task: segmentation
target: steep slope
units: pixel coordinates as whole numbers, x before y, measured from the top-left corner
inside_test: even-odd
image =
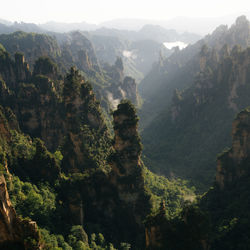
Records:
[[[200,57],[199,55],[203,46],[205,45],[218,51],[226,44],[231,48],[235,45],[239,45],[245,48],[249,46],[250,26],[249,22],[244,15],[236,19],[236,22],[229,28],[224,25],[219,27],[210,35],[208,35],[203,39],[192,45],[191,45],[180,51],[178,50],[169,57],[168,58],[159,60],[158,64],[154,65],[151,71],[144,79],[139,86],[139,93],[145,101],[140,116],[142,120],[142,128],[146,127],[155,117],[158,114],[162,111],[166,110],[172,99],[174,89],[182,90],[190,87],[194,82],[196,74],[201,70],[200,65]]]
[[[123,39],[115,36],[115,33],[114,36],[94,35],[90,33],[88,38],[92,41],[96,51],[97,56],[101,63],[106,63],[113,64],[118,56],[119,57],[123,58],[125,74],[132,77],[136,79],[138,83],[142,80],[144,76],[149,72],[153,64],[158,60],[160,53],[165,56],[169,56],[172,52],[165,47],[162,43],[155,41],[151,39],[145,40],[143,37],[137,41],[132,41],[125,37]]]
[[[212,187],[204,194],[196,204],[191,204],[184,206],[182,213],[177,217],[170,220],[165,217],[165,207],[163,204],[157,215],[151,217],[147,222],[146,233],[146,249],[181,249],[179,250],[189,249],[206,250],[211,249],[215,250],[234,249],[249,249],[249,234],[250,230],[249,225],[250,218],[249,209],[249,179],[250,175],[249,168],[249,149],[250,141],[249,137],[250,119],[250,110],[247,108],[238,114],[233,123],[232,136],[232,147],[220,154],[217,158],[216,180]]]
[[[217,161],[216,181],[213,189],[210,190],[201,201],[201,207],[210,213],[213,231],[211,231],[212,240],[211,245],[211,249],[248,249],[250,244],[249,237],[250,230],[249,225],[250,218],[249,209],[249,179],[250,175],[249,170],[249,131],[250,125],[249,121],[250,115],[248,108],[238,114],[233,123],[232,134],[232,147],[218,156]]]
[[[6,133],[7,143],[3,142],[3,153],[2,158],[7,160],[11,173],[20,177],[22,181],[15,178],[10,183],[11,194],[14,195],[15,204],[21,214],[36,219],[40,226],[48,228],[54,232],[62,233],[67,235],[72,226],[77,225],[86,226],[88,233],[102,232],[109,240],[118,243],[126,241],[139,246],[144,245],[143,234],[143,221],[150,208],[150,197],[146,192],[140,159],[140,150],[135,152],[135,161],[131,167],[133,171],[128,173],[117,182],[113,181],[116,177],[116,172],[111,176],[111,167],[108,163],[108,156],[112,153],[111,141],[105,120],[99,103],[96,98],[91,86],[73,66],[63,80],[58,76],[56,65],[47,58],[39,58],[35,64],[32,75],[22,55],[16,54],[16,61],[12,60],[7,52],[2,51],[1,61],[6,67],[1,68],[1,103],[9,112],[10,118],[16,114],[19,124],[13,120],[11,124],[32,137],[25,136],[15,131],[6,130],[4,126],[1,135]],[[123,104],[124,110],[128,109],[134,122],[130,128],[135,132],[130,136],[137,139],[137,118],[132,104]],[[48,185],[47,189],[43,186],[40,193],[37,187],[21,182],[24,181],[39,185]],[[49,203],[43,208],[39,207],[45,197],[46,192]],[[131,194],[129,190],[132,184],[136,187]],[[25,187],[30,189],[30,196],[25,192]],[[53,211],[57,214],[59,218],[54,218]],[[134,149],[131,144],[126,150]],[[60,200],[54,200],[57,193]],[[46,146],[55,153],[51,153],[47,150]],[[14,113],[6,107],[9,106],[13,109]],[[29,72],[28,77],[23,72]],[[25,77],[19,80],[19,75]],[[24,194],[21,199],[20,192]],[[12,75],[7,73],[12,71]]]
[[[10,152],[9,145],[11,138],[11,129],[18,129],[14,115],[9,109],[5,109],[0,106],[0,249],[40,249],[42,244],[38,228],[35,222],[27,219],[22,219],[17,215],[15,210],[12,205],[10,200],[4,175],[8,178],[11,178],[8,169],[7,156],[7,152]]]
[[[230,141],[229,136],[231,128],[231,121],[236,113],[249,104],[250,60],[250,50],[248,49],[241,51],[239,47],[234,47],[229,55],[225,47],[219,52],[222,56],[220,61],[214,50],[208,50],[204,47],[200,57],[202,71],[196,77],[195,84],[189,89],[183,92],[176,91],[171,105],[167,111],[161,113],[149,127],[143,131],[145,149],[145,153],[149,158],[156,171],[160,171],[170,175],[176,175],[185,178],[191,179],[198,184],[208,185],[212,182],[215,171],[214,155],[223,149],[226,145],[230,145]]]
[[[120,85],[123,83],[123,79],[110,88],[110,84],[118,80],[114,77],[114,79],[111,71],[109,73],[110,67],[101,67],[95,53],[92,43],[84,36],[82,32],[72,32],[64,34],[52,34],[53,36],[42,34],[18,32],[0,35],[0,43],[13,57],[17,54],[21,53],[25,56],[18,59],[23,61],[26,65],[28,72],[29,70],[27,66],[30,65],[30,71],[34,70],[33,74],[38,76],[39,72],[34,68],[36,61],[39,57],[49,58],[50,67],[55,68],[47,70],[54,70],[55,75],[57,76],[47,75],[54,80],[60,80],[63,74],[67,72],[70,67],[76,66],[85,77],[91,80],[95,92],[101,102],[102,108],[103,106],[108,113],[109,109],[109,104],[107,90],[115,95],[119,90]],[[137,104],[137,92],[131,93],[133,92],[126,93],[127,89],[123,87],[123,92],[127,98],[133,97],[132,98],[135,104]],[[31,81],[23,76],[22,81]],[[11,71],[9,78],[13,75]],[[53,64],[57,64],[57,66],[53,66]],[[8,66],[3,65],[3,68]],[[27,62],[24,61],[24,57]]]
[[[144,243],[143,234],[144,230],[143,221],[150,210],[150,197],[145,187],[142,165],[140,158],[141,149],[137,129],[137,124],[138,120],[133,107],[129,102],[118,105],[118,109],[114,113],[114,126],[115,134],[113,152],[109,158],[109,170],[106,172],[101,170],[94,172],[89,171],[84,174],[76,173],[67,180],[62,180],[59,196],[66,206],[68,217],[67,223],[81,224],[85,225],[87,231],[91,233],[97,225],[106,238],[116,243],[122,240],[133,244],[133,247],[143,247]],[[73,192],[76,195],[72,196]]]
[[[9,34],[4,34],[0,35],[0,42],[11,55],[13,55],[17,52],[22,52],[25,56],[26,59],[30,65],[33,65],[35,61],[38,57],[44,56],[48,56],[54,59],[58,57],[61,53],[60,48],[57,43],[55,39],[54,39],[50,36],[43,34],[30,33],[26,33],[21,31],[19,31]]]

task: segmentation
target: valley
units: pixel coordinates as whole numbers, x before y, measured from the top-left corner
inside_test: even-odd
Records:
[[[241,250],[250,249],[249,179],[250,139],[250,22],[246,16],[239,16],[231,26],[222,24],[205,37],[191,32],[180,32],[153,24],[146,24],[136,30],[130,30],[75,23],[70,25],[55,23],[40,24],[0,21],[0,249],[108,250],[158,250]]]

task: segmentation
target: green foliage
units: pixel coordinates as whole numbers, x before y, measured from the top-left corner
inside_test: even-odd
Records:
[[[12,131],[12,138],[13,142],[11,145],[10,165],[9,167],[13,172],[21,177],[26,180],[30,180],[36,183],[40,182],[45,181],[52,183],[59,177],[60,171],[60,160],[48,151],[44,144],[44,142],[39,139],[35,139],[33,142],[30,138],[16,132],[17,131]],[[57,152],[57,156],[61,158],[61,156]]]
[[[212,225],[212,229],[210,233],[211,244],[211,248],[216,250],[225,249],[231,249],[229,250],[237,249],[241,250],[249,248],[250,240],[249,236],[250,234],[250,226],[249,228],[250,220],[249,205],[250,201],[249,190],[250,176],[248,167],[249,165],[249,160],[248,158],[241,163],[245,166],[238,166],[234,164],[233,168],[241,168],[246,169],[244,176],[227,183],[223,191],[215,186],[204,195],[201,200],[201,208],[210,214]],[[227,172],[234,171],[231,166],[224,165]]]
[[[41,57],[35,62],[33,74],[35,75],[40,74],[38,75],[43,75],[56,77],[58,73],[58,68],[55,62],[54,62],[48,57]]]
[[[46,226],[53,226],[52,216],[55,211],[56,207],[56,194],[52,191],[50,187],[43,184],[38,187],[28,182],[22,182],[17,176],[13,176],[8,182],[8,189],[12,203],[16,210],[19,215],[22,215],[22,217],[28,217],[36,221],[39,225]]]
[[[114,245],[110,243],[106,244],[103,235],[99,233],[100,234],[92,234],[91,237],[91,241],[89,245],[88,242],[87,242],[80,240],[82,233],[79,236],[79,230],[84,231],[82,227],[83,226],[73,226],[71,230],[72,235],[71,233],[65,238],[61,235],[59,235],[51,234],[48,230],[44,229],[40,229],[41,235],[42,235],[42,239],[45,244],[45,249],[52,249],[73,250],[71,249],[78,250],[118,250],[112,246]],[[126,243],[121,243],[121,250],[130,249],[130,245]],[[65,240],[67,237],[67,241]]]
[[[71,235],[72,235],[79,241],[80,241],[84,242],[88,244],[88,237],[86,233],[83,229],[81,225],[76,225],[72,227],[70,231]]]
[[[11,152],[13,159],[21,158],[25,159],[30,160],[34,157],[36,149],[35,150],[35,145],[33,144],[31,138],[28,136],[24,136],[26,135],[16,132],[18,131],[12,130],[11,133],[11,139],[12,137],[11,146]]]
[[[188,201],[194,201],[196,197],[194,191],[194,187],[190,188],[188,186],[188,182],[184,180],[178,179],[168,179],[162,176],[157,175],[153,173],[145,168],[144,170],[145,174],[144,179],[145,177],[145,183],[146,187],[150,190],[152,196],[153,204],[153,211],[156,212],[159,208],[160,202],[164,201],[166,205],[166,214],[167,218],[173,218],[177,216],[182,210],[184,204]]]
[[[55,58],[59,56],[60,56],[60,49],[55,39],[48,35],[42,34],[31,33],[27,33],[20,31],[19,31],[9,34],[2,34],[0,37],[0,44],[1,42],[9,53],[14,54],[18,51],[19,51],[23,52],[26,58],[28,59],[29,63],[33,64],[37,58],[37,57],[41,56],[45,54],[50,54],[50,56]]]
[[[70,72],[71,73],[67,74],[64,85],[64,88],[63,93],[65,101],[69,99],[69,100],[73,100],[75,99],[77,95],[79,95],[81,85],[83,81],[83,79],[78,70],[77,70],[73,67],[71,67]],[[73,110],[69,110],[69,112],[71,111]]]
[[[193,85],[181,92],[181,99],[175,94],[170,105],[162,106],[163,110],[159,112],[157,116],[150,125],[145,128],[142,134],[143,142],[145,146],[144,153],[147,157],[146,165],[155,172],[161,172],[167,176],[173,175],[181,178],[190,180],[200,193],[204,192],[212,184],[216,167],[216,160],[215,155],[231,143],[230,137],[232,121],[238,111],[250,104],[248,98],[250,91],[248,79],[244,79],[245,84],[237,86],[242,80],[237,72],[242,70],[248,72],[248,62],[250,49],[246,50],[229,55],[218,62],[213,50],[209,50],[205,59],[206,63],[206,67],[199,72],[193,80]],[[238,97],[233,97],[234,87]]]

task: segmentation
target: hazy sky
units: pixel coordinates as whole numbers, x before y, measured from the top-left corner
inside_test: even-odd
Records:
[[[177,16],[198,17],[217,17],[237,13],[250,12],[250,0],[171,0],[173,1],[165,0],[81,0],[1,0],[0,14],[0,18],[15,21],[20,21],[41,23],[53,20],[63,22],[79,22],[84,21],[93,23],[97,23],[108,20],[119,18],[161,19],[166,20]]]

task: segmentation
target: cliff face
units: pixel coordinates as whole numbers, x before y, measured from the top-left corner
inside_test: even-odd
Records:
[[[207,183],[207,188],[212,181],[215,171],[214,156],[226,146],[231,144],[229,135],[231,128],[231,122],[236,114],[242,109],[250,104],[249,100],[250,60],[250,48],[243,50],[238,46],[233,47],[231,51],[228,46],[224,46],[219,52],[204,46],[200,52],[200,70],[197,74],[194,82],[192,86],[184,91],[176,90],[173,95],[172,102],[168,109],[164,110],[160,114],[151,125],[144,129],[143,134],[146,155],[148,154],[156,167],[167,174],[174,173],[180,176],[194,180],[198,185]]]
[[[218,157],[217,162],[216,182],[220,189],[224,189],[226,185],[227,185],[238,179],[249,171],[246,167],[246,163],[249,161],[250,151],[250,109],[246,109],[239,113],[237,117],[233,122],[232,135],[232,148]]]
[[[83,175],[75,173],[70,180],[64,182],[61,189],[60,197],[67,206],[69,216],[68,217],[72,222],[85,225],[90,228],[97,224],[101,226],[101,230],[107,239],[113,239],[114,243],[121,241],[129,242],[139,247],[144,247],[144,228],[143,221],[149,212],[151,207],[150,198],[144,185],[143,166],[140,158],[141,154],[141,147],[137,129],[137,124],[138,120],[133,105],[129,103],[122,103],[114,113],[114,127],[115,137],[111,155],[109,156],[107,166],[103,165],[103,169],[95,172],[85,171]]]
[[[249,241],[244,241],[245,235],[249,235],[249,223],[250,219],[249,206],[250,199],[249,193],[250,173],[249,169],[250,155],[250,110],[247,108],[238,114],[233,123],[232,134],[232,148],[223,152],[218,156],[217,163],[216,179],[215,183],[196,205],[184,206],[183,210],[179,217],[171,220],[163,216],[161,211],[155,216],[149,219],[146,224],[146,233],[145,231],[147,249],[193,249],[211,249],[215,250],[228,249],[244,249],[249,247]]]
[[[141,161],[141,155],[142,147],[138,133],[138,119],[133,106],[129,103],[123,103],[118,105],[117,110],[113,113],[114,121],[114,130],[115,134],[114,143],[114,152],[111,156],[111,166],[112,170],[111,175],[111,182],[115,185],[118,190],[119,199],[131,206],[134,211],[134,215],[138,223],[142,225],[142,220],[148,210],[148,207],[142,207],[141,201],[145,199],[145,205],[148,198],[145,192],[145,189],[143,175],[143,165]]]
[[[48,56],[52,58],[56,58],[60,56],[61,52],[60,48],[55,39],[50,36],[43,34],[30,33],[26,33],[21,31],[18,31],[11,34],[4,34],[0,35],[0,41],[8,52],[13,55],[18,52],[22,52],[30,65],[33,66],[38,57],[44,56]]]
[[[200,204],[202,209],[208,211],[211,222],[210,242],[211,248],[217,250],[226,249],[228,245],[232,249],[241,249],[248,248],[249,244],[248,242],[243,240],[245,235],[249,235],[249,223],[250,219],[249,206],[249,187],[250,173],[249,169],[250,155],[250,112],[249,108],[247,108],[239,113],[233,122],[232,129],[232,145],[230,149],[224,150],[217,158],[216,180],[214,186],[202,197]]]
[[[40,237],[36,223],[34,221],[26,220],[21,219],[17,216],[15,211],[11,204],[8,193],[4,176],[0,174],[0,249],[43,249],[39,241]]]
[[[91,86],[88,82],[84,80],[77,70],[71,67],[71,72],[66,77],[64,84],[63,97],[63,101],[65,112],[65,120],[61,119],[64,129],[64,135],[67,137],[63,144],[63,154],[64,152],[63,166],[64,170],[72,172],[80,172],[86,169],[93,168],[97,168],[101,165],[105,165],[105,153],[110,150],[107,146],[109,141],[107,128],[103,118],[100,106],[96,99]],[[94,153],[97,161],[92,161],[90,156]],[[103,150],[96,150],[99,146]]]
[[[11,179],[8,168],[7,157],[6,157],[9,152],[9,144],[11,144],[11,129],[19,129],[17,122],[13,113],[9,108],[3,109],[5,108],[0,107],[0,249],[41,249],[40,236],[36,223],[33,221],[25,219],[22,219],[17,216],[16,212],[11,203],[9,196],[5,179],[4,174]]]
[[[130,215],[132,216],[139,235],[144,230],[143,221],[150,210],[150,198],[146,191],[144,181],[143,164],[141,160],[141,155],[142,147],[138,131],[138,118],[135,110],[132,104],[127,102],[118,105],[117,109],[113,114],[115,138],[114,139],[114,151],[110,158],[111,172],[109,177],[111,182],[117,190],[117,193],[122,205],[123,206],[127,207]]]
[[[108,110],[107,102],[110,101],[112,106],[112,99],[119,99],[130,98],[136,105],[137,99],[137,94],[132,93],[136,86],[133,81],[127,84],[127,81],[124,81],[124,69],[121,59],[117,61],[115,65],[107,68],[100,66],[92,44],[81,32],[73,32],[65,34],[55,34],[55,38],[47,35],[21,32],[16,32],[12,34],[0,35],[0,43],[2,43],[8,52],[6,52],[2,46],[0,50],[0,66],[1,64],[0,74],[10,89],[19,87],[19,83],[35,83],[31,76],[43,75],[55,81],[62,80],[61,74],[65,74],[74,64],[84,75],[93,79],[92,83],[95,91],[98,95],[98,99],[103,99],[102,106]],[[15,57],[15,61],[10,58],[9,53]],[[57,90],[61,91],[60,86],[54,86]],[[30,66],[33,71],[31,75]],[[112,83],[112,87],[110,89],[110,83]],[[111,100],[108,96],[112,96]],[[24,55],[26,60],[24,60]]]
[[[106,89],[106,94],[107,98],[109,101],[112,109],[116,109],[121,100],[126,99],[130,100],[134,105],[138,105],[138,99],[137,85],[135,81],[132,77],[124,76],[124,68],[122,59],[118,57],[114,65],[112,66],[106,64],[105,63],[104,68],[111,79],[111,83],[112,83],[110,87]]]

